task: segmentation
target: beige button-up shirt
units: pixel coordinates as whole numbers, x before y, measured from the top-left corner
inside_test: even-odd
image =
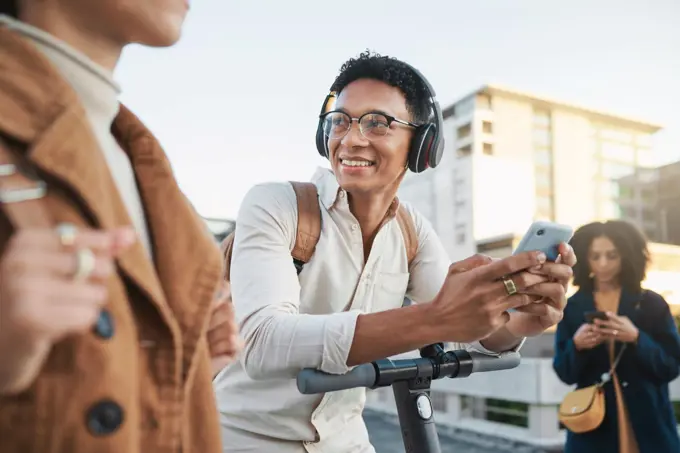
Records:
[[[376,312],[401,307],[405,295],[417,302],[430,302],[441,288],[451,262],[430,223],[411,207],[405,204],[414,221],[418,239],[417,254],[409,269],[402,232],[396,219],[391,219],[379,230],[365,266],[362,237],[358,222],[350,211],[345,192],[341,190],[332,172],[321,168],[312,179],[318,189],[322,218],[321,235],[314,255],[298,276],[291,257],[296,235],[297,205],[295,192],[289,183],[271,183],[254,186],[245,197],[238,215],[231,272],[232,296],[246,346],[240,360],[223,370],[215,379],[225,453],[255,452],[300,453],[308,452],[341,453],[349,452],[374,453],[361,415],[364,406],[366,390],[361,388],[318,395],[301,395],[296,388],[296,375],[303,367],[315,368],[331,373],[349,372],[346,362],[353,339],[357,317],[361,313]],[[458,346],[493,354],[478,343]]]

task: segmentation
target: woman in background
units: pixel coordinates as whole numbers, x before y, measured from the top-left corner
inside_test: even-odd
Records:
[[[571,243],[579,260],[574,269],[574,284],[579,289],[568,301],[563,319],[558,326],[555,341],[554,370],[564,383],[582,388],[598,383],[610,369],[611,364],[623,345],[627,345],[619,363],[609,382],[604,386],[606,411],[604,422],[595,430],[579,434],[568,432],[565,453],[660,453],[680,451],[677,426],[669,396],[669,383],[678,376],[680,369],[680,337],[667,303],[659,294],[641,288],[649,258],[646,239],[633,225],[623,221],[589,223],[576,231]],[[606,320],[597,319],[591,324],[586,321],[585,314],[594,310],[606,312]]]

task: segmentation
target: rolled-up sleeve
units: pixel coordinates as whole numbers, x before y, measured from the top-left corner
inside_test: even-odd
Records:
[[[359,312],[353,311],[324,315],[300,314],[300,285],[291,254],[295,239],[297,226],[297,204],[295,192],[289,183],[269,183],[253,187],[244,198],[237,218],[231,269],[231,284],[233,303],[245,345],[241,360],[248,375],[253,379],[294,377],[300,369],[310,367],[333,373],[343,373],[349,370],[346,364]]]
[[[430,222],[410,206],[405,205],[413,218],[418,239],[418,246],[417,253],[409,268],[410,276],[407,296],[415,303],[429,302],[433,300],[441,288],[447,276],[449,268],[452,263],[442,243]],[[469,343],[454,343],[448,345],[455,349],[464,349],[471,350],[492,356],[497,356],[502,352],[509,351],[493,351],[484,347],[479,341]],[[517,346],[513,347],[510,351],[519,351],[526,339],[524,337]]]

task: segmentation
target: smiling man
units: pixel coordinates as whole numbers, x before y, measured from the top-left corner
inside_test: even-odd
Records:
[[[413,350],[435,342],[452,342],[492,355],[520,348],[524,337],[538,334],[561,319],[566,287],[575,258],[569,246],[561,245],[561,264],[545,263],[545,257],[532,251],[496,261],[478,255],[452,265],[431,225],[419,213],[395,197],[406,170],[420,172],[437,165],[443,152],[441,112],[427,81],[413,67],[393,58],[365,53],[343,65],[320,114],[316,143],[318,152],[329,159],[332,170],[319,170],[313,179],[315,195],[298,198],[302,192],[288,182],[256,185],[245,198],[238,217],[231,264],[231,279],[235,310],[246,343],[242,359],[221,371],[215,382],[223,430],[224,452],[373,452],[361,414],[365,399],[365,388],[318,395],[300,395],[294,378],[302,368],[317,368],[329,373],[346,373],[352,366]],[[302,229],[310,218],[307,212],[298,212],[298,202],[308,210],[310,201],[321,217],[319,234]],[[309,261],[301,260],[300,251],[314,251]],[[404,295],[419,303],[402,307]]]

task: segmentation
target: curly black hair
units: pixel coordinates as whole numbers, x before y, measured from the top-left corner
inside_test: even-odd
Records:
[[[634,293],[641,293],[641,282],[645,279],[649,256],[646,237],[637,227],[630,223],[622,220],[611,220],[604,222],[595,222],[584,225],[577,230],[570,242],[578,261],[574,268],[574,285],[585,291],[594,292],[593,280],[590,276],[591,272],[588,262],[589,250],[594,239],[603,236],[611,240],[620,255],[622,268],[619,277],[619,282],[624,290]]]
[[[385,56],[366,50],[356,58],[352,58],[345,62],[340,69],[340,73],[335,80],[330,90],[339,94],[347,85],[359,79],[367,78],[381,81],[400,90],[405,96],[407,110],[411,116],[411,121],[417,124],[427,123],[431,118],[430,93],[423,81],[407,64],[393,57]]]
[[[18,18],[18,0],[0,0],[0,14],[4,14],[14,18]]]

